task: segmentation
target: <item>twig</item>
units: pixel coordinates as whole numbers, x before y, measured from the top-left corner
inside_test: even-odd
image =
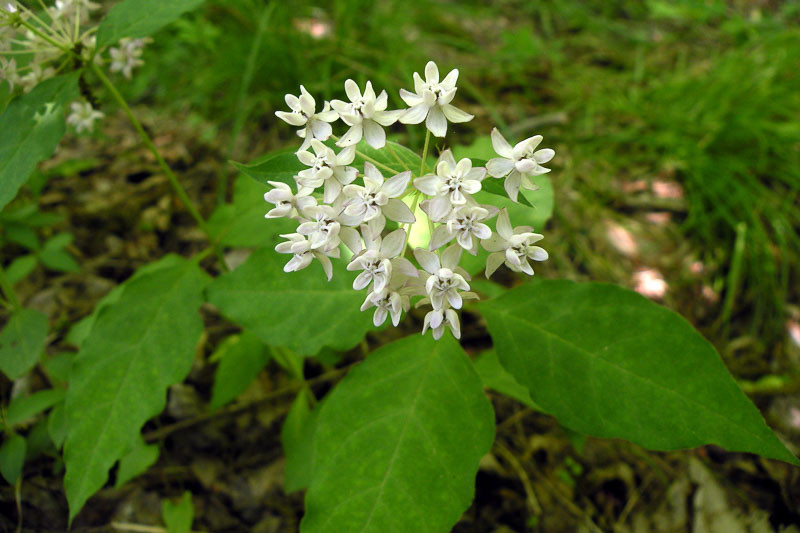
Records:
[[[527,502],[534,515],[539,516],[543,511],[541,506],[535,493],[529,477],[525,469],[513,453],[499,441],[495,441],[495,448],[504,458],[515,472],[520,480],[526,493]]]

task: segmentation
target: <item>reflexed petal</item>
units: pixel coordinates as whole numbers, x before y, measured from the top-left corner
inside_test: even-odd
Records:
[[[447,309],[446,314],[447,322],[451,331],[453,335],[456,339],[460,339],[461,335],[459,319],[457,313],[451,309]]]
[[[332,128],[330,124],[326,122],[320,120],[312,119],[311,124],[313,136],[316,139],[323,140],[327,140],[331,136],[332,132]]]
[[[455,174],[462,177],[465,177],[472,167],[472,161],[468,158],[464,158],[459,160],[455,167]]]
[[[334,170],[334,175],[335,179],[344,185],[352,183],[356,179],[358,172],[354,167],[339,167]]]
[[[404,112],[399,119],[400,122],[404,124],[420,124],[426,117],[430,108],[430,107],[423,102],[414,105]]]
[[[538,164],[544,164],[550,161],[554,157],[555,153],[553,149],[548,148],[539,150],[534,153],[534,158]]]
[[[333,272],[332,268],[332,264],[329,258],[323,254],[315,253],[314,256],[318,259],[321,264],[326,275],[328,282],[332,279]]]
[[[342,241],[355,255],[362,251],[362,243],[360,234],[353,228],[344,226],[340,228],[339,235]]]
[[[440,264],[438,256],[433,252],[420,248],[416,248],[413,252],[418,264],[426,271],[430,274],[436,274],[440,268]]]
[[[507,241],[497,234],[493,234],[492,236],[485,240],[481,240],[481,244],[486,251],[493,252],[504,251],[508,246],[508,241]]]
[[[416,278],[419,276],[419,272],[409,260],[403,257],[395,257],[391,259],[393,271],[403,275],[410,278]]]
[[[457,164],[451,150],[447,149],[440,154],[439,162],[446,162],[449,166],[447,171],[448,173],[452,171],[456,168]]]
[[[384,323],[386,319],[387,315],[387,311],[385,308],[378,306],[374,312],[373,321],[374,326],[378,327]]]
[[[450,214],[452,207],[450,200],[450,195],[446,194],[436,196],[430,200],[425,202],[428,210],[426,211],[431,219],[435,222],[439,222],[445,219]]]
[[[547,251],[540,247],[536,246],[531,248],[528,252],[528,257],[536,261],[544,261],[548,259],[549,255]]]
[[[512,158],[516,160],[520,159],[527,153],[532,151],[540,144],[543,139],[542,135],[535,135],[516,144],[512,151]]]
[[[415,216],[404,202],[398,199],[390,199],[386,205],[382,207],[382,211],[385,216],[391,220],[402,223],[412,223],[416,221]]]
[[[368,271],[363,271],[356,277],[353,283],[353,288],[356,290],[361,290],[369,285],[372,280],[372,276]]]
[[[491,138],[493,147],[496,153],[502,157],[502,158],[511,159],[513,150],[511,146],[502,135],[497,128],[493,128],[491,134]]]
[[[443,268],[448,268],[452,270],[457,267],[460,260],[462,254],[462,250],[460,246],[454,244],[443,250],[442,255],[441,264]]]
[[[437,84],[439,81],[439,71],[437,65],[433,61],[429,61],[426,65],[425,70],[425,75],[426,81],[430,84]]]
[[[406,241],[406,232],[401,228],[390,233],[385,237],[383,239],[380,248],[380,253],[383,258],[391,258],[399,256]]]
[[[422,94],[423,90],[424,81],[421,77],[417,72],[414,72],[413,77],[415,89],[415,93],[419,94],[418,95]]]
[[[432,250],[435,250],[446,244],[452,240],[454,235],[448,231],[447,225],[442,224],[436,227],[433,232],[429,245]]]
[[[462,299],[459,293],[455,289],[451,289],[444,293],[451,307],[455,309],[460,309],[462,305]]]
[[[316,114],[315,117],[317,119],[326,122],[333,122],[339,119],[339,114],[334,110],[326,110],[328,111],[323,111]]]
[[[426,121],[426,127],[435,137],[445,137],[447,130],[447,121],[439,105],[430,108]]]
[[[324,183],[324,187],[323,202],[330,204],[333,204],[336,199],[340,194],[342,190],[342,186],[340,182],[334,179],[327,179]]]
[[[518,267],[520,271],[532,276],[534,275],[534,272],[528,261],[523,259]]]
[[[521,182],[521,175],[518,171],[514,170],[505,178],[504,187],[510,199],[511,199],[516,203]]]
[[[307,122],[306,118],[296,113],[281,111],[276,111],[275,113],[277,117],[284,121],[293,126],[302,126]]]
[[[465,175],[465,179],[470,180],[475,180],[479,182],[483,180],[486,176],[487,172],[486,168],[482,167],[475,167],[470,169],[470,171]]]
[[[440,177],[436,175],[429,174],[429,175],[414,179],[414,187],[421,192],[429,196],[438,196],[442,181]]]
[[[417,105],[423,101],[422,97],[416,94],[411,92],[404,89],[400,89],[400,97],[408,106],[412,107]]]
[[[454,87],[444,91],[439,97],[436,101],[440,106],[445,106],[449,104],[454,98],[458,89]]]
[[[382,110],[376,111],[372,114],[372,120],[383,126],[387,127],[397,122],[400,117],[405,113],[405,110],[395,110],[389,111]]]
[[[506,176],[515,166],[513,160],[502,157],[500,158],[494,158],[488,161],[486,167],[489,175],[496,178],[500,178]]]
[[[360,124],[354,124],[339,140],[336,144],[337,146],[344,147],[357,144],[361,140],[363,132],[362,125]]]
[[[501,237],[507,241],[510,241],[514,235],[509,216],[508,212],[505,208],[500,211],[498,216],[496,226],[497,234]]]
[[[381,173],[373,164],[369,162],[364,162],[364,173],[365,177],[373,180],[377,182],[379,187],[384,183],[384,179]]]
[[[365,100],[374,104],[377,100],[376,94],[371,83],[371,81],[367,81],[366,84],[365,89],[363,93],[364,100]]]
[[[519,267],[521,261],[519,257],[516,252],[512,248],[507,248],[505,254],[506,262],[511,265]]]
[[[496,252],[491,254],[487,257],[486,264],[485,275],[487,279],[490,277],[505,260],[505,254],[501,252]]]
[[[452,88],[456,85],[459,74],[458,69],[452,69],[447,75],[441,82],[440,84],[444,89],[448,90]]]
[[[374,148],[379,149],[385,146],[386,137],[385,132],[382,127],[373,120],[365,119],[363,123],[364,127],[364,136],[367,143]]]
[[[387,180],[382,187],[382,191],[390,198],[395,198],[401,195],[407,189],[411,176],[411,171],[405,171]]]
[[[375,103],[375,111],[382,111],[386,109],[388,102],[388,97],[387,93],[384,89],[378,96]]]
[[[307,166],[313,166],[314,162],[315,162],[316,158],[311,152],[307,151],[299,151],[295,154],[303,164]]]
[[[428,313],[428,315],[431,315],[430,322],[430,327],[435,329],[439,327],[442,323],[444,318],[443,313],[440,311],[435,310]]]
[[[347,79],[344,86],[345,87],[345,91],[348,97],[351,101],[355,101],[361,97],[361,92],[356,83],[351,79]]]
[[[442,111],[444,115],[450,122],[457,123],[464,123],[469,121],[473,119],[474,115],[468,113],[448,103],[441,106]]]

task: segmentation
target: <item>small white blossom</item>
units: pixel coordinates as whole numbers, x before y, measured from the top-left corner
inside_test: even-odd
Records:
[[[481,190],[481,181],[486,177],[486,169],[482,167],[473,168],[470,158],[464,158],[456,163],[451,151],[446,149],[441,155],[434,174],[423,176],[414,180],[414,186],[423,193],[434,198],[421,204],[433,221],[439,222],[447,218],[453,208],[459,206],[467,204],[471,194],[475,194]]]
[[[300,89],[301,93],[299,97],[289,94],[285,94],[286,105],[290,108],[291,112],[275,111],[276,116],[291,125],[302,128],[297,131],[297,135],[305,140],[299,150],[306,150],[311,143],[312,138],[322,141],[328,140],[332,133],[331,123],[338,119],[338,114],[332,110],[329,102],[324,102],[322,111],[316,113],[316,101],[301,84]]]
[[[540,135],[533,136],[518,143],[512,148],[496,127],[492,129],[491,136],[494,151],[502,157],[490,159],[487,164],[487,170],[492,177],[499,178],[506,177],[504,184],[505,189],[511,199],[516,202],[520,187],[534,191],[537,187],[530,181],[530,177],[550,172],[550,169],[540,166],[551,160],[556,153],[550,148],[535,150],[544,138]]]
[[[425,291],[434,309],[444,309],[445,302],[455,309],[460,309],[462,304],[462,296],[458,291],[469,291],[470,287],[463,275],[456,271],[461,254],[461,248],[457,246],[449,246],[442,254],[441,263],[436,253],[420,248],[414,249],[414,255],[420,265],[429,275],[425,283]]]
[[[337,247],[341,242],[340,234],[341,224],[337,217],[337,211],[329,205],[319,205],[309,207],[303,210],[303,215],[312,220],[300,219],[304,221],[298,226],[297,231],[298,234],[309,236],[310,247],[315,250],[329,251]]]
[[[483,247],[491,253],[487,259],[486,268],[487,279],[504,262],[508,268],[516,272],[523,272],[529,275],[534,275],[534,271],[527,260],[542,261],[548,260],[548,253],[539,246],[534,246],[535,243],[543,239],[542,235],[533,232],[530,226],[522,226],[512,229],[509,217],[506,209],[502,209],[497,220],[497,233],[490,238],[482,242]]]
[[[491,228],[481,222],[493,216],[489,210],[477,205],[464,205],[455,209],[448,220],[434,229],[429,247],[433,250],[437,249],[448,243],[455,237],[459,246],[473,255],[477,255],[478,241],[490,238],[492,234]]]
[[[434,309],[428,312],[425,317],[422,334],[424,335],[430,327],[434,339],[438,340],[443,336],[446,324],[449,328],[456,339],[460,339],[461,336],[459,319],[457,313],[452,309]]]
[[[388,286],[391,279],[398,276],[392,272],[396,272],[406,277],[417,277],[417,271],[411,262],[400,256],[406,240],[406,232],[401,229],[395,230],[382,238],[383,223],[362,225],[362,233],[365,243],[365,249],[353,257],[347,267],[348,271],[363,270],[354,281],[353,286],[354,290],[360,290],[373,283],[373,292],[381,292]]]
[[[73,102],[70,106],[71,111],[67,118],[67,123],[73,125],[78,133],[85,131],[92,131],[94,128],[94,122],[104,117],[103,113],[94,109],[89,102]]]
[[[298,151],[297,156],[302,163],[310,168],[299,172],[296,180],[299,185],[313,189],[324,185],[323,199],[325,203],[332,204],[339,196],[342,191],[343,186],[352,183],[357,176],[358,172],[354,167],[348,166],[353,162],[355,155],[355,147],[344,148],[338,155],[330,148],[317,139],[312,139],[310,143],[315,153],[307,151]]]
[[[363,95],[354,80],[348,79],[345,83],[345,90],[350,102],[346,102],[339,100],[332,100],[331,105],[341,118],[351,128],[339,140],[336,144],[343,147],[357,144],[363,137],[370,146],[377,149],[384,148],[386,136],[383,127],[387,127],[395,123],[403,111],[387,111],[388,99],[386,91],[382,91],[377,97],[370,81],[367,81]]]
[[[17,67],[15,59],[12,58],[8,60],[4,57],[0,57],[0,83],[5,82],[9,83],[10,91],[13,91],[16,83],[17,84],[21,81],[17,73]]]
[[[7,2],[4,6],[5,11],[9,13],[17,13],[18,9],[16,5],[16,2]]]
[[[335,247],[329,250],[323,251],[318,249],[312,248],[311,242],[304,236],[298,233],[280,234],[282,238],[288,239],[288,241],[277,245],[275,250],[280,253],[290,253],[294,255],[284,267],[284,272],[293,272],[301,270],[310,265],[315,257],[320,262],[329,282],[332,278],[332,265],[329,257],[339,258],[339,249]]]
[[[121,72],[126,79],[131,79],[133,70],[134,69],[144,64],[142,57],[144,46],[153,40],[149,38],[130,39],[132,38],[123,38],[118,43],[119,47],[113,47],[109,49],[109,54],[111,58],[110,70],[113,72]]]
[[[439,81],[439,69],[433,61],[429,61],[426,65],[424,82],[416,71],[413,75],[415,87],[415,94],[401,88],[400,96],[410,108],[398,119],[405,124],[418,124],[425,120],[427,129],[437,137],[445,137],[447,129],[447,120],[454,123],[462,123],[470,121],[474,116],[450,104],[454,97],[457,90],[456,83],[459,73],[457,69],[453,69],[443,80]]]
[[[396,222],[405,223],[412,223],[416,220],[410,209],[402,200],[398,199],[405,191],[411,177],[411,172],[407,171],[396,175],[384,181],[384,178],[379,170],[369,162],[365,162],[364,187],[352,184],[344,187],[344,193],[347,198],[344,204],[346,214],[353,217],[361,222],[385,217]]]
[[[400,275],[394,275],[391,280],[388,286],[384,286],[381,290],[373,289],[367,296],[361,307],[362,312],[372,307],[376,307],[373,317],[373,323],[376,327],[382,325],[385,321],[387,316],[391,316],[392,324],[396,327],[399,323],[403,311],[407,312],[410,307],[410,297],[401,288],[404,283],[404,277]]]
[[[296,216],[307,208],[317,205],[316,199],[310,195],[313,190],[309,188],[300,187],[296,194],[292,193],[291,187],[287,184],[282,182],[269,181],[267,182],[275,188],[264,194],[264,200],[276,206],[266,214],[264,218],[279,218]]]

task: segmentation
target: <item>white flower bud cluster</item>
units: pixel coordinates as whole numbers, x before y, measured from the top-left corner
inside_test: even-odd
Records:
[[[431,61],[425,67],[425,79],[414,72],[414,93],[402,89],[399,96],[410,108],[389,111],[387,92],[376,93],[369,80],[362,91],[354,81],[346,80],[345,92],[350,101],[326,101],[319,112],[314,97],[301,85],[300,96],[285,95],[289,111],[276,111],[277,116],[296,128],[303,142],[296,156],[307,168],[294,176],[295,188],[283,182],[269,182],[274,188],[264,195],[275,207],[266,214],[266,218],[291,218],[299,223],[295,232],[280,236],[287,240],[277,245],[275,251],[292,255],[283,270],[289,273],[306,268],[316,258],[330,280],[333,274],[331,258],[340,258],[343,244],[352,254],[346,269],[359,272],[353,283],[353,289],[368,291],[361,309],[375,308],[372,322],[379,327],[389,316],[395,327],[416,297],[416,306],[431,305],[424,319],[423,334],[431,328],[434,338],[440,339],[447,327],[457,339],[461,334],[458,313],[466,299],[478,299],[470,289],[471,277],[459,264],[463,251],[476,256],[480,245],[490,253],[485,264],[487,278],[503,263],[513,271],[534,275],[529,261],[545,261],[549,254],[534,244],[544,237],[527,226],[512,228],[507,210],[480,204],[474,199],[485,179],[504,179],[505,192],[516,202],[520,188],[535,189],[530,178],[550,171],[542,166],[554,157],[553,149],[537,149],[543,137],[533,136],[512,147],[495,128],[490,138],[499,157],[490,160],[485,167],[474,167],[469,157],[457,161],[449,149],[442,151],[432,172],[425,172],[425,152],[419,174],[415,177],[410,169],[396,174],[390,167],[357,151],[356,145],[362,140],[377,150],[386,147],[385,128],[395,123],[418,124],[424,121],[430,135],[445,137],[448,122],[463,123],[474,117],[451,104],[457,90],[458,70],[452,70],[441,82],[436,64]],[[416,265],[405,256],[414,224],[427,224],[430,236],[427,247],[412,250]],[[341,119],[349,128],[340,139],[334,136],[331,124]],[[364,160],[362,170],[353,166],[357,156]],[[418,205],[424,215],[419,222],[414,214]],[[341,151],[323,142],[333,138]],[[496,217],[495,231],[487,224]]]

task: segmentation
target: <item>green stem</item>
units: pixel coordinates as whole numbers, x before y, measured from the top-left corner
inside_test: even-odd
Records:
[[[386,165],[381,163],[376,160],[357,150],[356,149],[356,154],[366,161],[370,162],[377,167],[390,172],[395,173],[397,169],[394,169]],[[335,134],[330,136],[336,141],[340,140]]]
[[[420,176],[424,175],[426,167],[426,160],[429,147],[430,137],[430,130],[426,130],[426,134],[423,151],[420,170]]]
[[[96,64],[92,63],[90,68],[101,81],[124,112],[144,143],[156,159],[160,167],[167,177],[175,192],[199,226],[211,241],[210,233],[205,221],[194,204],[188,196],[175,175],[161,155],[151,139],[142,126],[123,97],[110,80]]]
[[[47,34],[40,31],[37,27],[21,17],[20,18],[20,23],[27,28],[33,33],[54,46],[63,51],[67,52],[71,51],[69,47],[63,43],[57,41]]]
[[[17,311],[21,309],[20,303],[13,289],[13,287],[7,277],[4,269],[0,263],[0,288],[4,294],[7,300],[11,305],[13,310]]]

